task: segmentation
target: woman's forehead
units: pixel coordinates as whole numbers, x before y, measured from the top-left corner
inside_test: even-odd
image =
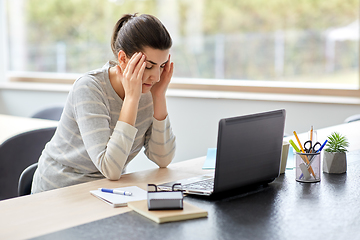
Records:
[[[151,63],[152,64],[156,64],[160,65],[164,63],[168,60],[169,54],[169,49],[165,50],[161,50],[148,47],[146,47],[145,49],[144,47],[143,53],[144,53],[146,57],[146,61]]]

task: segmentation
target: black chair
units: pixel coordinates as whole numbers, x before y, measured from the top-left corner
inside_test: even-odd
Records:
[[[33,177],[35,170],[37,169],[38,163],[34,163],[26,168],[21,174],[19,179],[18,188],[18,196],[21,196],[28,195],[31,193],[31,189]]]
[[[360,119],[360,114],[355,114],[357,115],[353,115],[345,119],[344,123],[348,123],[356,121],[359,121]]]
[[[55,132],[56,127],[48,127],[50,128],[37,129],[19,134],[8,139],[0,145],[0,200],[2,200],[18,196],[18,184],[20,176],[24,169],[30,165],[37,162],[47,142],[51,139]]]
[[[55,106],[51,107],[48,107],[41,110],[32,115],[31,118],[37,118],[50,120],[54,120],[59,121],[62,113],[63,111],[63,106]]]

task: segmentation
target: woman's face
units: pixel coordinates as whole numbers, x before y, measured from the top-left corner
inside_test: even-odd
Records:
[[[143,83],[142,88],[142,93],[146,93],[150,91],[150,90],[154,84],[160,81],[160,77],[164,69],[166,63],[168,62],[169,58],[169,50],[161,50],[155,49],[148,47],[144,48],[143,54],[146,56],[146,66],[142,80]]]

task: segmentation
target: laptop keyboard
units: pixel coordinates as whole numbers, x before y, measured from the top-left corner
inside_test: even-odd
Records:
[[[184,185],[183,186],[184,189],[191,189],[208,190],[212,190],[214,186],[214,180],[212,177],[211,179],[207,179],[202,181],[197,182]]]

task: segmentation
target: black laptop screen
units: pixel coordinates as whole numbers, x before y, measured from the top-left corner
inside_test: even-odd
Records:
[[[285,109],[249,115],[231,118],[221,119],[219,123],[218,139],[216,163],[215,181],[214,186],[214,192],[224,191],[253,184],[269,182],[275,179],[279,174],[283,138],[285,121]]]

